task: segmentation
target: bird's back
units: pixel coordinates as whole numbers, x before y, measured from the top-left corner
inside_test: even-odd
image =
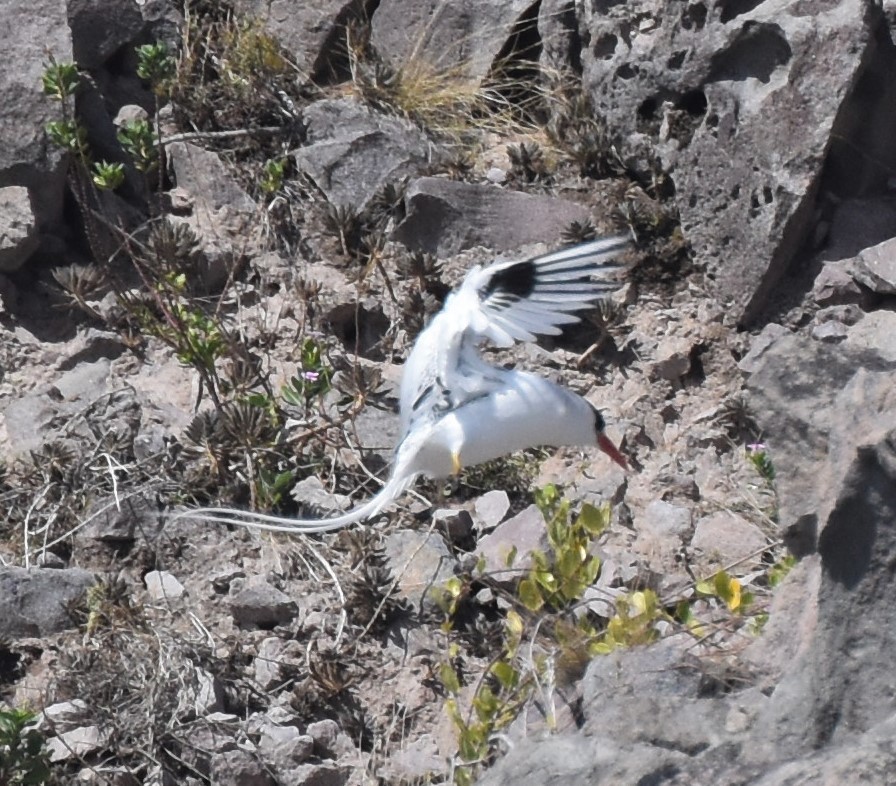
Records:
[[[593,408],[582,397],[543,378],[524,372],[508,371],[501,386],[487,395],[471,399],[461,406],[415,429],[413,466],[419,473],[438,478],[448,476],[453,468],[451,452],[457,449],[462,466],[472,466],[528,447],[574,445],[593,446],[596,439]]]

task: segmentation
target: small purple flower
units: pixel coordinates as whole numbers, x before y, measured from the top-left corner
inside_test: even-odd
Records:
[[[317,382],[320,376],[320,373],[316,371],[309,371],[311,370],[301,372],[301,377],[304,381],[312,383]]]
[[[767,450],[767,446],[763,443],[758,442],[756,443],[752,443],[747,445],[747,451],[752,454],[757,453],[764,452]]]

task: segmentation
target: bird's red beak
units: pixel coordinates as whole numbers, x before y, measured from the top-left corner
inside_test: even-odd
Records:
[[[601,433],[597,438],[597,446],[605,453],[616,463],[625,470],[628,471],[629,467],[625,458],[613,443],[606,435]]]

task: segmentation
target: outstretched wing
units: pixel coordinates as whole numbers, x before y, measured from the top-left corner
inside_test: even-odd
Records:
[[[558,335],[561,331],[560,325],[575,323],[580,318],[571,313],[591,306],[596,301],[610,294],[620,286],[618,275],[624,266],[615,258],[628,247],[628,240],[622,236],[593,241],[523,261],[497,263],[469,274],[458,291],[471,311],[466,330],[492,341],[498,346],[509,346],[515,341],[533,341],[536,335]]]
[[[625,266],[615,260],[629,245],[625,237],[613,237],[593,241],[526,260],[499,263],[472,269],[417,341],[405,365],[400,400],[403,433],[422,414],[430,415],[433,408],[451,409],[473,396],[486,394],[500,379],[503,370],[489,365],[479,355],[479,346],[487,340],[500,347],[508,347],[516,341],[534,341],[536,335],[558,335],[563,325],[580,321],[575,312],[586,308],[619,288],[621,272]]]

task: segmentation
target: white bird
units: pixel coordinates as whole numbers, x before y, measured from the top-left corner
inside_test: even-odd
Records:
[[[613,237],[593,241],[526,260],[494,263],[486,267],[476,266],[469,271],[458,289],[447,297],[444,306],[418,338],[404,366],[400,392],[401,436],[405,436],[419,416],[427,416],[431,409],[450,411],[471,395],[480,395],[500,385],[505,370],[486,363],[479,353],[480,345],[487,340],[499,347],[509,347],[516,341],[535,341],[535,335],[559,335],[561,325],[579,322],[579,317],[571,313],[585,308],[619,288],[618,273],[623,267],[614,258],[629,246],[625,237]]]
[[[420,475],[436,479],[458,473],[461,469],[532,446],[597,446],[625,469],[626,461],[604,433],[604,419],[594,407],[579,395],[533,374],[499,368],[485,362],[478,349],[486,339],[503,348],[517,340],[533,341],[536,334],[556,335],[562,332],[558,326],[580,321],[572,312],[584,309],[619,286],[615,276],[622,267],[613,258],[629,245],[626,239],[617,237],[593,241],[532,259],[474,267],[418,339],[405,364],[400,393],[401,436],[395,450],[391,476],[380,492],[367,502],[342,515],[326,519],[294,519],[225,508],[199,508],[178,513],[174,518],[194,518],[276,531],[313,533],[335,530],[378,514],[386,504],[400,496]]]
[[[335,530],[376,515],[390,502],[398,497],[421,475],[435,479],[444,478],[455,472],[456,465],[472,466],[531,446],[596,446],[623,468],[627,468],[625,459],[604,432],[605,424],[600,412],[581,396],[548,380],[527,372],[505,371],[501,384],[486,394],[471,398],[452,411],[418,421],[396,448],[391,475],[384,487],[369,501],[342,515],[326,519],[293,519],[226,508],[201,508],[178,513],[175,518],[191,518],[281,532],[319,533]]]

